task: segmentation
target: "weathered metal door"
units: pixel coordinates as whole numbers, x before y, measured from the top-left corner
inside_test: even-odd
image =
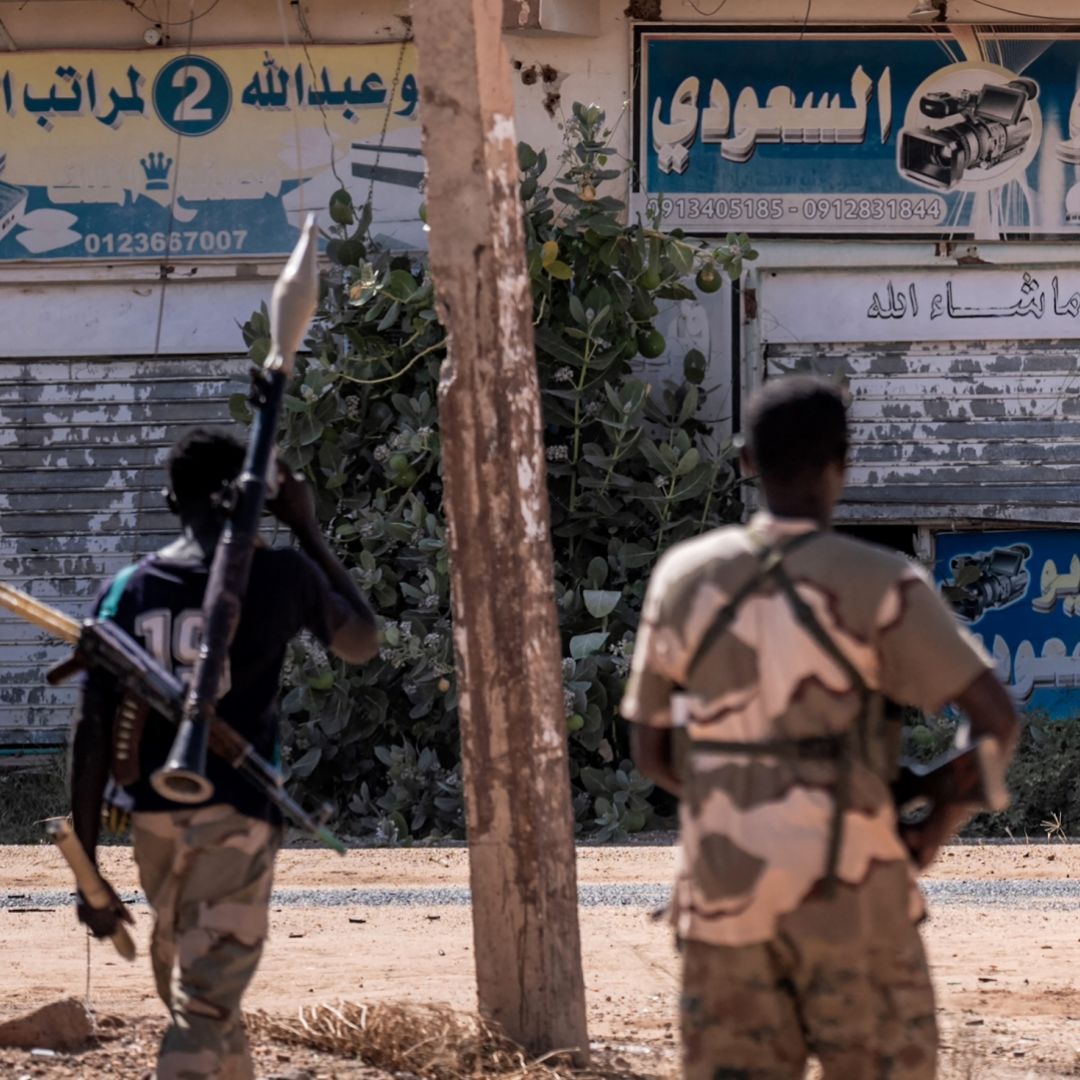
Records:
[[[4,580],[79,618],[87,616],[104,581],[140,555],[166,543],[176,532],[176,522],[164,504],[162,467],[169,446],[192,425],[230,425],[227,396],[246,387],[247,359],[182,357],[147,360],[0,360],[0,573]],[[63,743],[77,692],[70,686],[53,689],[44,684],[45,669],[65,654],[45,633],[0,610],[0,746]]]
[[[990,522],[1073,523],[1080,519],[1080,375],[1076,368],[1080,342],[1010,342],[771,344],[766,349],[765,378],[796,370],[835,376],[848,384],[851,393],[852,459],[850,486],[836,516],[849,521],[916,524]]]

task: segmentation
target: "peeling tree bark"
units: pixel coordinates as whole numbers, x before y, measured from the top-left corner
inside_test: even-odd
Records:
[[[532,326],[532,302],[523,241],[510,68],[501,40],[503,0],[420,0],[412,6],[420,69],[421,109],[427,164],[431,264],[441,318],[449,333],[449,355],[442,374],[439,405],[449,542],[479,1002],[481,1010],[532,1052],[574,1047],[587,1054],[571,802],[539,394]]]

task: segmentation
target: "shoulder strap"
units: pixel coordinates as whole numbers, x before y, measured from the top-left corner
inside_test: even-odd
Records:
[[[864,695],[869,694],[869,689],[862,675],[821,624],[809,606],[799,594],[793,581],[782,566],[778,564],[773,574],[783,590],[796,619],[818,644],[837,664],[845,673],[859,692]]]
[[[687,667],[686,682],[689,682],[701,658],[730,627],[744,602],[778,571],[784,558],[798,548],[821,534],[820,530],[812,530],[771,546],[757,543],[751,533],[751,539],[757,549],[755,553],[760,568],[734,594],[702,636]]]
[[[122,595],[128,583],[138,567],[138,562],[122,569],[115,577],[99,608],[98,619],[113,619],[117,612]]]

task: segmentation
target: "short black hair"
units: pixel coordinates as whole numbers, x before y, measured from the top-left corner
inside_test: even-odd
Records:
[[[167,463],[170,490],[179,509],[188,509],[208,503],[241,473],[246,449],[237,439],[225,432],[199,427],[187,432],[170,450]]]
[[[786,482],[819,474],[831,463],[846,461],[848,441],[845,390],[824,378],[805,375],[788,375],[771,379],[751,400],[747,416],[748,446],[762,478]]]

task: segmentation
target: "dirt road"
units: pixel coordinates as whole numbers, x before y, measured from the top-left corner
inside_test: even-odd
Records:
[[[944,1029],[943,1075],[967,1079],[1080,1076],[1080,989],[1074,977],[1080,966],[1080,845],[950,847],[927,879],[931,916],[926,931]],[[280,857],[271,943],[246,1004],[277,1013],[291,1013],[302,1003],[342,999],[441,1001],[469,1010],[475,1001],[466,855],[461,849],[355,850],[343,859],[317,851],[286,851]],[[678,962],[665,924],[649,919],[649,909],[670,879],[674,852],[668,847],[584,848],[578,853],[583,899],[581,918],[591,1034],[598,1044],[626,1050],[647,1046],[656,1072],[673,1069]],[[63,901],[70,884],[55,852],[44,848],[0,848],[0,1019],[83,990],[86,978],[86,940]],[[94,942],[91,998],[97,1010],[130,1018],[160,1016],[143,955],[133,968]],[[125,896],[137,888],[128,851],[113,848],[104,855],[105,870]],[[2,1055],[0,1076],[20,1076],[21,1059],[27,1076],[77,1076],[81,1073],[55,1071],[52,1062]],[[138,906],[139,947],[144,954],[150,915]]]

